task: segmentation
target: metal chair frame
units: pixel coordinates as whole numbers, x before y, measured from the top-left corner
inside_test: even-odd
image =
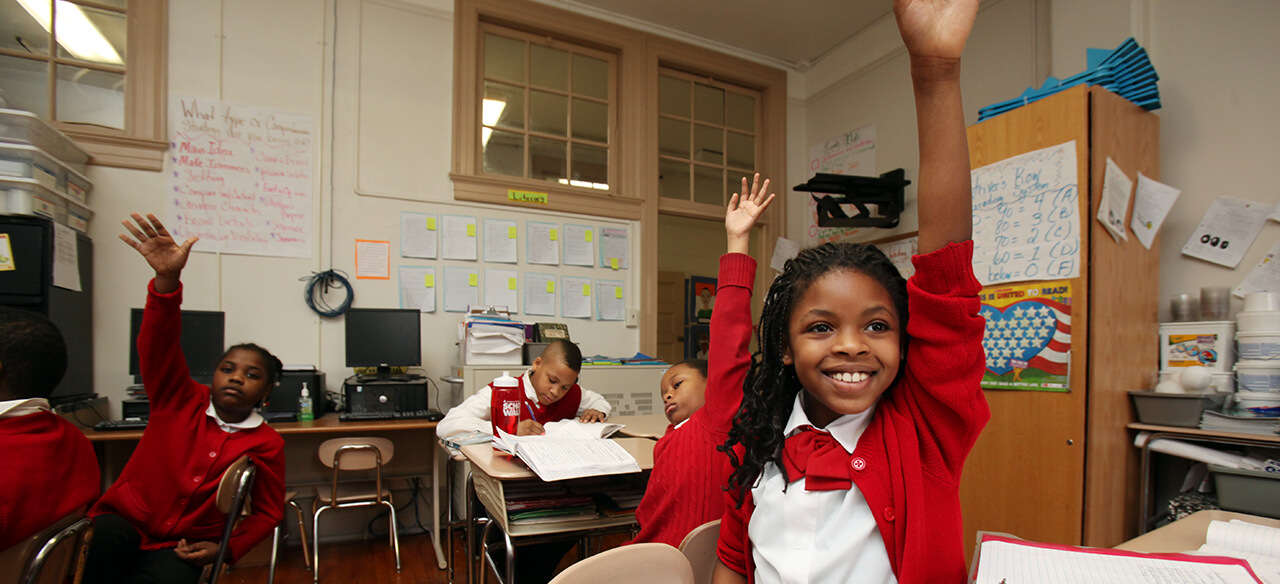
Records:
[[[396,512],[389,493],[384,500],[382,493],[382,467],[383,463],[381,450],[375,444],[347,444],[337,448],[334,453],[331,467],[334,471],[331,486],[331,495],[329,504],[320,505],[318,496],[313,505],[314,510],[312,535],[313,553],[313,583],[319,583],[319,540],[318,519],[325,510],[375,505],[386,505],[390,514],[389,529],[391,544],[394,550],[397,574],[401,571],[400,551],[398,540]],[[375,461],[375,492],[372,500],[344,503],[339,503],[338,492],[338,475],[341,471],[340,460],[345,453],[372,450]]]

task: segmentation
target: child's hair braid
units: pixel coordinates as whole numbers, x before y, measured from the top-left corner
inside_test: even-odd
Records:
[[[758,349],[752,356],[752,363],[744,382],[744,396],[727,441],[719,449],[727,453],[734,466],[727,489],[736,492],[736,499],[741,503],[768,463],[773,461],[786,474],[781,458],[784,439],[782,430],[788,420],[795,397],[802,388],[793,366],[783,365],[783,355],[788,345],[790,318],[796,301],[813,282],[830,272],[844,270],[862,273],[874,279],[884,287],[892,299],[899,317],[898,330],[902,331],[905,354],[907,314],[906,281],[884,253],[874,246],[849,243],[829,243],[804,250],[785,264],[783,272],[772,284],[765,299],[758,329]],[[732,448],[740,442],[744,448],[744,455],[740,461]]]
[[[266,349],[253,343],[243,343],[229,347],[219,359],[219,363],[223,360],[233,351],[238,349],[256,352],[264,361],[267,368],[268,383],[273,386],[280,380],[282,373],[283,366],[281,361]]]

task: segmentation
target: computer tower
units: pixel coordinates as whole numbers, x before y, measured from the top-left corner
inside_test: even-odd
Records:
[[[0,234],[6,234],[12,256],[12,270],[0,271],[0,305],[34,311],[48,317],[59,329],[67,346],[68,367],[65,375],[49,398],[53,406],[94,396],[93,356],[93,241],[83,233],[74,232],[81,291],[74,291],[53,285],[55,250],[54,221],[44,217],[24,215],[0,215]]]
[[[346,411],[359,413],[374,412],[410,412],[428,409],[428,399],[427,382],[426,378],[403,381],[360,381],[355,378],[349,378],[344,384],[344,395],[346,402]]]
[[[318,371],[283,371],[279,385],[271,390],[262,409],[264,412],[279,413],[297,413],[299,406],[298,402],[304,381],[311,397],[314,416],[319,417],[327,411],[328,399],[325,389],[325,373]]]

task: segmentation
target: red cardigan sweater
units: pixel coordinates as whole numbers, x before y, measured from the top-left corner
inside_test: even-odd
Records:
[[[699,525],[720,518],[724,511],[725,468],[727,457],[715,449],[724,443],[743,396],[743,382],[750,364],[749,346],[752,330],[751,297],[756,265],[754,259],[744,254],[732,253],[721,256],[715,307],[712,316],[705,404],[678,428],[670,428],[655,446],[653,467],[644,496],[635,514],[641,530],[633,542],[659,542],[678,547],[686,535]]]
[[[523,383],[524,375],[515,378],[517,382],[517,388],[521,397],[522,405],[519,418],[521,421],[531,419],[530,411],[536,413],[538,422],[543,424],[551,422],[575,418],[582,399],[582,391],[579,385],[575,384],[558,400],[546,406],[542,406],[535,400],[529,400]],[[490,411],[496,407],[498,394],[494,389],[493,383],[489,383],[491,392],[490,403]]]
[[[900,584],[965,583],[966,576],[962,546],[962,524],[958,489],[963,462],[991,414],[979,385],[986,364],[981,342],[985,321],[978,314],[980,285],[971,272],[972,241],[965,241],[913,259],[917,272],[908,282],[910,338],[905,363],[905,374],[898,384],[885,393],[850,459],[862,458],[864,465],[855,471],[852,464],[848,473],[873,511],[896,578]],[[720,532],[718,556],[722,563],[753,581],[754,569],[747,529],[754,506],[749,492],[740,507],[730,492]]]
[[[141,535],[141,549],[150,550],[176,546],[179,540],[219,542],[227,516],[216,509],[216,494],[223,471],[242,455],[248,454],[257,467],[252,490],[252,509],[233,532],[229,550],[233,562],[270,534],[283,517],[285,463],[282,437],[266,424],[233,433],[224,432],[206,412],[210,402],[210,389],[192,380],[179,344],[182,288],[168,294],[157,294],[152,281],[138,338],[139,364],[152,411],[147,429],[122,473],[89,514],[118,514],[131,522]]]
[[[20,416],[0,419],[0,447],[5,453],[4,471],[6,478],[0,481],[0,551],[11,547],[78,509],[86,508],[99,496],[101,479],[97,459],[91,444],[82,431],[57,415],[43,411]]]

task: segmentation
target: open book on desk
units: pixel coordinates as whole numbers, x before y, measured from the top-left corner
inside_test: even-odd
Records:
[[[620,445],[613,441],[570,430],[552,431],[549,427],[547,434],[536,436],[514,436],[501,431],[494,437],[493,446],[520,459],[544,481],[552,481],[601,475],[637,473],[641,470],[635,458]]]
[[[613,424],[605,422],[594,422],[588,423],[580,422],[574,419],[568,419],[553,422],[549,422],[543,425],[546,435],[564,439],[589,439],[608,438],[625,426],[622,424]]]
[[[1215,556],[1200,556],[1184,554],[1151,554],[1119,550],[1038,543],[988,533],[979,535],[981,541],[974,559],[975,568],[971,572],[971,582],[978,584],[1197,584],[1205,582],[1225,584],[1263,584],[1245,560]]]

